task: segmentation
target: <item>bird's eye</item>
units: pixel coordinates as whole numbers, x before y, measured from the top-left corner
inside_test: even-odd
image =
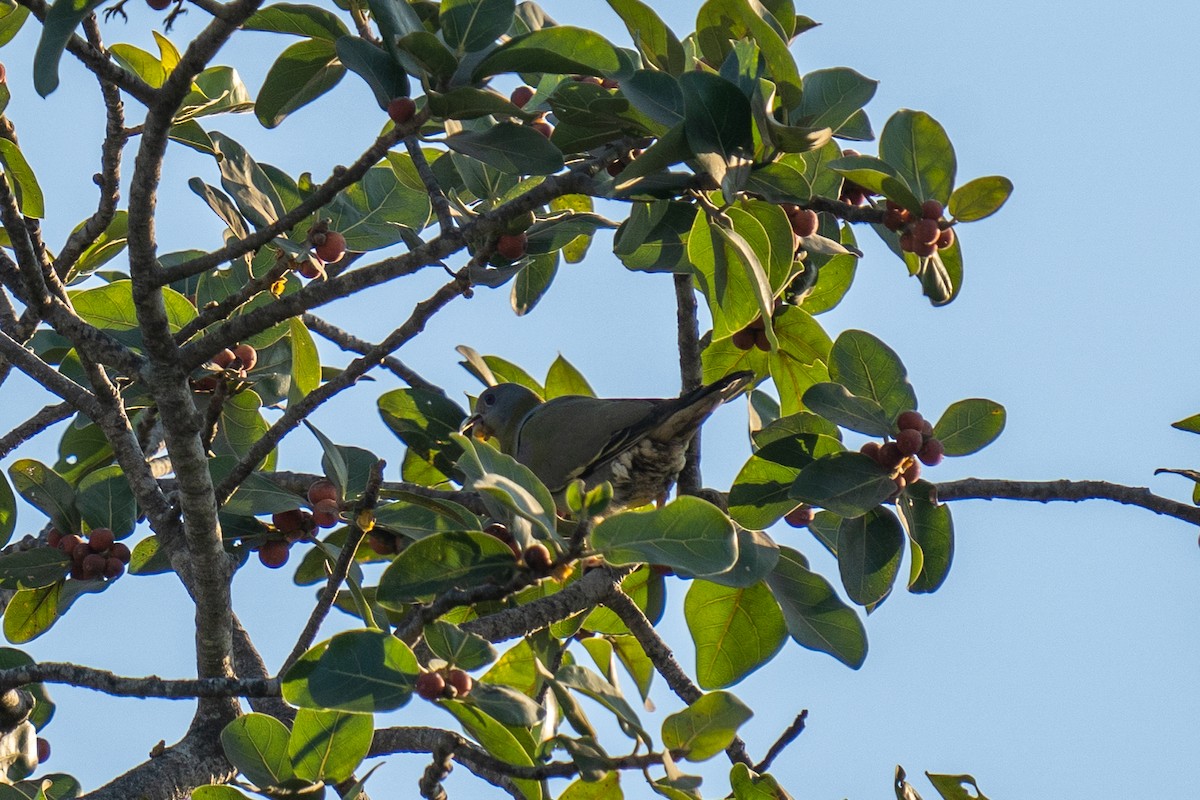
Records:
[[[490,393],[483,394],[483,400],[486,405],[490,407],[494,405],[496,401],[495,395]]]

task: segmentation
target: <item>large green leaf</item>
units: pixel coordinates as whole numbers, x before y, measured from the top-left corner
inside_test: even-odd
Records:
[[[19,210],[25,217],[41,218],[45,216],[44,196],[33,170],[16,144],[5,138],[0,138],[0,163],[15,195]]]
[[[868,78],[849,68],[839,67],[810,72],[803,77],[803,97],[792,118],[796,124],[816,128],[829,128],[836,132],[857,111],[867,104],[875,94],[879,82]]]
[[[881,195],[914,213],[919,213],[921,201],[909,180],[898,167],[875,157],[857,155],[836,158],[827,164],[828,169],[877,194]]]
[[[1002,176],[988,176],[975,179],[955,189],[949,199],[948,210],[951,216],[961,222],[977,221],[993,214],[1006,202],[1014,187],[1010,180]]]
[[[10,539],[15,529],[17,512],[15,495],[7,479],[0,472],[0,547],[6,545]]]
[[[614,253],[628,269],[651,272],[667,272],[688,271],[688,236],[697,217],[697,208],[688,202],[664,201],[634,203],[628,218],[619,226],[614,239]]]
[[[532,128],[509,122],[501,122],[480,132],[465,131],[446,138],[445,145],[451,149],[479,160],[505,173],[516,175],[547,175],[556,172],[563,167],[563,153],[541,134]]]
[[[525,266],[521,268],[513,282],[510,304],[515,314],[524,316],[533,310],[548,290],[558,272],[559,252],[551,252],[533,256]]]
[[[449,437],[459,429],[466,416],[466,412],[452,400],[439,393],[418,389],[399,389],[382,394],[377,401],[377,407],[386,426],[424,461],[434,464],[442,473],[448,473],[459,454],[459,448]]]
[[[752,529],[766,529],[798,504],[790,495],[791,486],[803,469],[816,459],[843,450],[841,443],[833,437],[817,434],[800,434],[771,441],[756,451],[742,467],[732,485],[729,496],[729,515],[742,526]]]
[[[914,410],[918,406],[915,393],[907,377],[907,371],[897,354],[881,340],[869,333],[859,330],[847,330],[839,335],[831,350],[829,365],[831,379],[845,387],[856,396],[875,400],[892,420],[906,410]]]
[[[512,26],[516,0],[443,0],[439,8],[439,19],[442,35],[449,46],[460,53],[472,53],[485,49]]]
[[[537,528],[536,537],[541,539],[554,538],[557,525],[554,499],[549,490],[529,468],[486,444],[480,444],[457,434],[452,438],[463,447],[463,456],[456,465],[466,476],[466,485],[470,490],[482,493]],[[527,535],[513,529],[514,536],[523,547],[528,546]]]
[[[677,75],[685,70],[685,52],[678,38],[651,7],[640,0],[608,0],[610,7],[620,16],[643,59],[658,70]]]
[[[800,646],[830,654],[855,670],[865,661],[867,650],[866,632],[856,612],[840,600],[830,583],[819,575],[809,570],[807,562],[797,551],[783,547],[775,569],[766,580],[781,608],[791,636]]]
[[[620,75],[628,66],[628,62],[614,45],[594,31],[571,26],[552,26],[514,37],[487,55],[474,70],[473,81],[479,81],[489,76],[506,72],[536,72],[591,75],[600,77]]]
[[[411,650],[396,637],[378,630],[355,630],[341,633],[309,650],[282,678],[282,695],[289,703],[305,708],[341,710],[360,714],[375,713],[397,709],[407,703],[412,693],[415,680],[420,668]]]
[[[934,427],[934,436],[941,441],[947,456],[963,456],[976,452],[994,441],[1003,431],[1006,420],[1006,412],[1002,405],[986,399],[976,398],[955,402],[945,411]]]
[[[93,529],[102,527],[111,529],[118,539],[124,538],[133,532],[139,514],[136,501],[123,469],[114,465],[91,472],[81,480],[78,486],[75,504],[84,522]]]
[[[862,517],[895,492],[896,486],[889,471],[867,456],[856,452],[839,452],[821,457],[802,469],[792,486],[791,495],[793,499],[826,509],[844,517]]]
[[[926,776],[944,800],[989,800],[979,788],[973,776],[966,774],[959,775],[937,774],[926,772]]]
[[[305,708],[301,708],[297,712],[287,744],[287,751],[296,777],[309,782],[325,781],[331,783],[339,783],[350,778],[369,751],[374,731],[373,719],[371,715]]]
[[[64,584],[60,581],[50,585],[20,590],[14,594],[4,611],[3,631],[7,640],[17,645],[30,641],[46,632],[58,619],[60,614],[59,606]]]
[[[331,42],[349,33],[341,19],[331,11],[314,5],[286,3],[276,3],[261,8],[242,24],[242,29],[282,33],[325,40]]]
[[[360,252],[382,248],[404,241],[407,229],[420,230],[429,218],[431,207],[427,190],[422,188],[418,190],[402,179],[394,164],[370,168],[362,179],[341,192],[324,209],[330,220],[330,229],[340,231],[345,237],[348,250]],[[400,169],[404,169],[406,156],[398,156]]]
[[[212,132],[211,137],[218,150],[218,165],[220,170],[222,187],[229,193],[243,216],[256,228],[263,227],[272,223],[287,210],[285,204],[276,187],[266,172],[246,151],[238,142],[218,132]]]
[[[463,727],[488,753],[502,762],[525,767],[534,767],[533,759],[511,730],[480,709],[459,700],[442,700],[439,704],[453,715]],[[546,796],[539,781],[524,779],[513,779],[512,783],[525,800],[543,800]]]
[[[259,92],[255,105],[255,113],[261,123],[268,128],[276,127],[292,112],[318,98],[336,85],[344,75],[346,70],[339,60],[334,42],[327,39],[307,39],[287,47],[272,65]]]
[[[138,329],[139,325],[133,301],[132,282],[127,280],[119,280],[91,289],[71,292],[71,300],[77,314],[92,325],[108,330],[121,331]],[[162,293],[169,329],[174,333],[193,319],[197,313],[195,308],[187,298],[175,290],[164,287]]]
[[[905,109],[897,112],[886,123],[880,137],[879,148],[880,157],[902,175],[921,201],[935,199],[945,205],[950,199],[956,171],[956,160],[953,147],[943,127],[927,113]]]
[[[344,36],[337,39],[335,46],[338,57],[344,66],[362,77],[371,89],[380,108],[385,110],[392,99],[409,95],[410,87],[408,76],[385,51],[376,45],[356,36]]]
[[[768,23],[760,10],[765,11],[761,5],[744,0],[708,0],[698,11],[696,23],[696,41],[705,60],[715,68],[723,63],[736,42],[748,38],[758,46],[766,63],[767,71],[774,83],[785,108],[790,108],[800,101],[801,79],[782,32]]]
[[[595,529],[592,536],[592,546],[614,564],[641,562],[679,567],[697,576],[724,572],[735,563],[737,556],[737,543],[732,523],[718,508],[695,497],[683,496],[656,510],[627,512],[605,519]]]
[[[838,426],[873,436],[884,436],[892,434],[892,419],[875,400],[851,394],[841,383],[821,382],[808,387],[803,394],[803,405]]]
[[[402,610],[407,604],[419,598],[455,589],[464,589],[492,581],[503,583],[515,573],[516,563],[511,549],[497,538],[480,532],[457,531],[435,534],[413,543],[400,553],[380,578],[377,601],[386,607]]]
[[[684,610],[689,631],[696,648],[696,678],[702,689],[716,689],[733,685],[771,659],[781,648],[787,634],[787,627],[781,611],[769,588],[762,581],[745,588],[726,587],[705,580],[694,580],[686,595]]]
[[[79,517],[75,507],[75,490],[59,475],[49,467],[33,459],[21,459],[9,466],[9,475],[18,494],[49,517],[56,528],[63,534],[79,531]]]
[[[701,160],[719,183],[725,174],[712,166],[718,161],[724,165],[733,165],[736,158],[746,158],[753,145],[750,102],[734,84],[718,76],[707,72],[690,71],[678,78],[684,97],[684,125],[688,146],[699,157],[712,156],[716,161]]]
[[[664,721],[662,731],[663,747],[672,751],[682,751],[686,760],[696,762],[707,760],[725,749],[733,740],[739,727],[753,715],[752,711],[734,695],[723,691],[715,691],[701,696],[684,710],[668,716]]]
[[[55,0],[46,13],[41,34],[34,57],[34,87],[40,96],[46,97],[56,89],[59,83],[58,70],[59,62],[69,40],[78,25],[96,8],[101,4],[98,0]]]
[[[293,773],[288,751],[289,731],[283,723],[270,716],[260,713],[248,713],[232,721],[221,730],[220,739],[226,757],[245,777],[257,786],[264,788],[279,785],[292,778]]]
[[[27,550],[0,554],[0,588],[8,590],[28,589],[48,586],[63,578],[72,563],[70,558],[57,548],[40,547]]]
[[[946,579],[953,559],[954,545],[954,529],[949,507],[936,501],[936,486],[925,481],[917,481],[899,498],[898,505],[901,520],[908,534],[912,553],[908,590],[914,593],[930,593],[936,591]]]
[[[839,527],[837,541],[837,555],[842,582],[851,600],[861,605],[870,606],[879,602],[890,593],[899,569],[905,538],[903,529],[895,514],[883,507],[876,507],[865,515],[843,519]]]

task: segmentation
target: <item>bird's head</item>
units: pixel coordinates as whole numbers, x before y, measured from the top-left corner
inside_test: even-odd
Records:
[[[464,434],[480,439],[496,437],[503,452],[512,454],[515,449],[517,436],[521,423],[529,412],[542,403],[541,398],[531,390],[518,384],[506,383],[490,387],[481,393],[475,404],[474,414],[466,419],[460,430]]]

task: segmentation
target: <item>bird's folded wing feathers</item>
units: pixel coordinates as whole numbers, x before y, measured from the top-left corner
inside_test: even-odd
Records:
[[[518,432],[515,457],[522,463],[537,466],[535,470],[553,493],[559,491],[571,481],[587,473],[589,469],[633,445],[662,420],[655,412],[662,401],[635,399],[602,399],[579,396],[564,396],[548,401],[530,412]]]

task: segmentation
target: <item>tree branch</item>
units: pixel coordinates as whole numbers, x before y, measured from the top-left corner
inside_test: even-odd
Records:
[[[675,274],[673,278],[676,297],[677,321],[677,344],[679,356],[682,394],[697,388],[703,383],[697,304],[692,277],[686,274]],[[678,494],[694,495],[702,486],[700,458],[701,431],[697,430],[687,450],[685,464],[678,478]]]
[[[42,662],[24,666],[0,670],[0,691],[16,688],[36,683],[63,684],[121,697],[176,699],[193,699],[203,697],[278,697],[280,693],[279,681],[271,678],[259,679],[210,678],[202,679],[165,679],[157,676],[137,677],[122,676],[112,672],[76,664],[59,662]]]
[[[349,332],[315,315],[306,313],[301,318],[306,327],[338,346],[344,351],[365,354],[378,346],[360,338]],[[379,363],[411,387],[444,395],[444,390],[426,380],[394,356],[387,356]]]
[[[407,150],[412,160],[417,172],[429,195],[431,204],[439,222],[441,233],[446,234],[455,227],[455,220],[448,200],[421,148],[419,140],[414,136],[406,136],[404,142]]]
[[[1200,508],[1153,494],[1149,488],[1125,486],[1104,481],[1089,480],[1085,481],[1058,480],[1042,482],[968,478],[960,480],[935,484],[937,501],[950,501],[972,499],[992,500],[997,499],[1021,500],[1045,503],[1058,501],[1073,502],[1098,499],[1137,506],[1161,515],[1170,516],[1190,524],[1200,525]]]
[[[45,406],[41,410],[0,438],[0,458],[5,457],[21,444],[53,425],[73,415],[76,409],[71,402],[63,402],[58,404]]]
[[[805,709],[800,712],[770,748],[762,760],[751,768],[756,772],[761,774],[767,772],[773,762],[800,734],[804,730],[808,711]]]

